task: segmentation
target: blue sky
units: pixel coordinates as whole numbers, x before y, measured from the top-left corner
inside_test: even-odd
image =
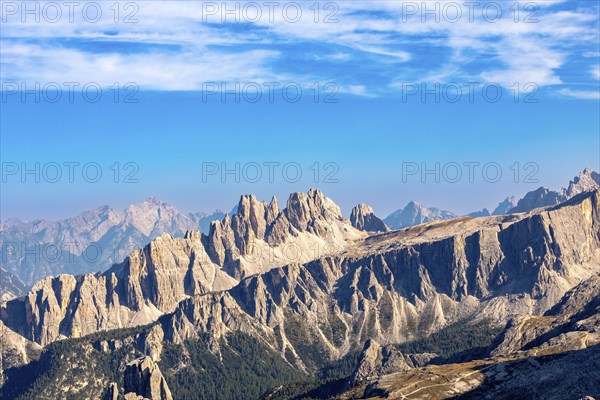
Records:
[[[58,23],[49,23],[52,14],[42,14],[40,22],[21,21],[22,11],[3,7],[1,39],[2,58],[1,149],[4,177],[1,194],[2,218],[59,218],[104,204],[120,208],[154,195],[187,211],[229,209],[242,193],[254,193],[264,199],[318,186],[347,212],[357,202],[369,203],[383,216],[413,200],[459,213],[493,207],[507,195],[520,195],[541,185],[558,189],[586,166],[600,169],[600,57],[597,2],[532,1],[533,8],[520,10],[518,23],[510,2],[481,2],[471,22],[466,14],[453,23],[444,11],[461,2],[437,2],[440,22],[411,6],[422,2],[363,1],[321,2],[318,22],[314,22],[313,2],[302,2],[302,19],[292,24],[276,8],[270,21],[263,2],[263,15],[254,23],[239,15],[237,21],[222,22],[222,9],[209,13],[206,2],[154,1],[136,3],[133,9],[120,2],[119,22],[115,23],[111,2],[100,2],[104,16],[92,24],[76,12],[71,23],[64,12]],[[255,182],[210,176],[202,180],[202,164],[262,166],[263,178]],[[401,177],[409,162],[429,168],[460,165],[464,176],[455,183],[429,175]],[[54,162],[62,166],[63,178],[57,182],[5,174],[13,165],[42,168]],[[76,173],[74,182],[67,182],[65,162],[97,163],[104,174],[98,182],[88,182]],[[236,82],[250,97],[259,86],[264,96],[255,104],[229,93],[224,102],[218,93],[203,94],[201,89],[223,84],[235,91]],[[266,177],[268,162],[293,163],[303,171],[298,183],[283,177],[278,166],[272,183]],[[92,84],[102,89],[102,98],[94,103],[85,100],[79,88]],[[497,183],[481,176],[481,167],[492,162],[503,170]],[[288,103],[279,88],[286,85],[302,88],[302,96],[297,103]],[[502,17],[493,23],[483,17],[483,7],[491,11],[502,4]],[[481,88],[489,86],[488,95],[500,89],[503,98],[496,102],[487,101]],[[465,163],[479,163],[472,183],[467,179]],[[49,91],[22,96],[21,87],[34,90],[36,82]],[[266,85],[269,81],[280,84],[270,102]],[[135,163],[137,183],[123,183],[126,172],[133,172]],[[463,87],[463,97],[455,103],[450,101],[457,85]],[[65,82],[79,83],[70,102]],[[62,99],[52,104],[54,85],[61,87]],[[123,23],[123,17],[133,10],[138,23]],[[471,102],[463,86],[469,82],[475,86]],[[422,88],[435,89],[441,100],[432,94],[422,97]],[[338,22],[326,24],[322,19],[333,12]],[[535,167],[525,168],[526,163],[536,163],[533,179],[524,179]],[[526,23],[522,20],[533,11],[537,22]],[[119,165],[120,175],[114,183],[114,163]],[[119,101],[114,100],[115,83],[119,83]],[[321,90],[315,103],[315,81]],[[138,103],[124,103],[127,94]],[[515,183],[515,162],[521,171]],[[314,169],[321,171],[315,183]],[[337,103],[324,102],[328,95]]]

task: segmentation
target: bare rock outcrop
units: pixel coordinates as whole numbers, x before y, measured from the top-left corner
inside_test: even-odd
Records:
[[[366,341],[357,363],[357,366],[350,379],[351,382],[362,381],[372,376],[375,370],[382,365],[382,361],[381,346],[375,341],[370,339]]]
[[[103,400],[119,400],[119,391],[118,386],[115,382],[111,382],[108,389],[107,393],[105,395]]]
[[[349,383],[352,384],[396,372],[405,371],[426,365],[438,356],[431,353],[409,354],[404,354],[396,349],[391,345],[382,347],[375,341],[370,339],[366,341],[354,371],[349,379]]]
[[[163,376],[157,365],[154,363],[150,357],[143,357],[132,362],[126,366],[124,378],[124,391],[126,400],[142,399],[155,400],[173,400],[171,393]]]
[[[201,279],[215,279],[211,272],[223,270],[211,261],[203,261],[206,237],[192,233],[182,240],[165,235],[105,273],[75,277],[66,275],[40,282],[27,297],[0,305],[0,318],[11,331],[37,343],[46,344],[59,338],[86,334],[117,325],[130,326],[155,321],[162,315],[152,334],[144,335],[144,353],[159,357],[161,341],[176,343],[210,334],[213,349],[218,349],[219,339],[232,331],[242,331],[261,338],[303,370],[314,371],[323,365],[323,359],[334,361],[371,339],[379,343],[398,343],[437,331],[449,323],[464,318],[490,318],[500,323],[523,314],[541,316],[559,302],[565,293],[583,280],[600,273],[600,191],[582,193],[560,205],[521,214],[476,218],[463,217],[448,221],[436,221],[402,230],[367,237],[342,220],[336,208],[315,191],[303,196],[293,196],[287,206],[295,211],[282,211],[265,230],[265,238],[281,221],[277,232],[288,232],[287,240],[322,237],[308,231],[343,236],[344,231],[357,237],[341,250],[306,261],[286,263],[246,277],[225,290],[214,291]],[[252,215],[265,215],[276,207],[268,205],[259,206],[249,198],[236,232],[262,232],[261,224],[252,224]],[[236,235],[226,217],[222,227],[227,226],[234,244]],[[246,229],[239,228],[243,219]]]
[[[79,337],[96,331],[143,325],[157,320],[161,315],[173,312],[180,302],[190,297],[231,288],[243,278],[294,262],[306,262],[331,252],[339,252],[355,240],[367,236],[342,219],[339,207],[318,190],[311,190],[307,193],[297,193],[291,195],[284,210],[280,211],[276,198],[269,203],[261,202],[253,196],[242,196],[236,213],[212,224],[209,235],[205,236],[198,231],[190,231],[182,238],[175,238],[168,234],[162,234],[143,248],[132,252],[125,260],[104,272],[77,276],[61,275],[40,281],[23,297],[0,304],[0,318],[9,329],[42,346],[64,337]],[[146,220],[137,227],[146,231],[153,224]],[[131,221],[141,220],[139,216]]]
[[[590,168],[587,168],[582,172],[570,182],[566,190],[566,196],[569,198],[581,193],[598,189],[600,186],[600,174],[594,171]]]
[[[566,293],[562,299],[542,316],[535,316],[523,315],[510,321],[491,352],[491,356],[502,356],[525,351],[529,354],[534,355],[540,353],[557,352],[577,350],[600,344],[600,276],[596,275],[584,281]]]
[[[361,203],[353,208],[350,217],[350,221],[353,226],[358,229],[362,231],[377,232],[385,232],[389,231],[389,229],[382,220],[375,216],[373,210],[370,206]]]
[[[7,332],[27,345],[27,339],[46,344],[63,337],[78,336],[116,325],[129,326],[155,321],[154,325],[140,328],[125,338],[101,339],[90,348],[96,351],[110,352],[126,343],[148,357],[131,364],[129,397],[149,399],[142,376],[151,376],[160,396],[167,396],[162,375],[153,373],[165,343],[180,345],[188,339],[208,340],[209,350],[217,355],[231,333],[241,332],[256,339],[301,371],[311,373],[365,345],[356,377],[358,381],[412,368],[415,374],[425,373],[415,367],[429,363],[434,355],[401,354],[394,346],[381,346],[377,343],[401,343],[431,334],[449,324],[463,319],[490,319],[499,324],[514,319],[496,348],[504,354],[525,353],[539,355],[559,349],[592,349],[597,342],[599,290],[597,276],[600,272],[600,190],[580,193],[562,204],[517,214],[476,218],[462,217],[447,221],[435,221],[393,232],[365,235],[344,221],[336,208],[317,191],[291,197],[285,210],[275,215],[276,203],[260,203],[250,197],[242,200],[237,215],[215,224],[215,234],[239,251],[223,253],[244,271],[251,271],[252,240],[269,244],[277,256],[280,246],[275,238],[285,236],[284,243],[301,239],[304,246],[332,237],[349,239],[347,245],[329,254],[314,256],[308,261],[269,264],[270,268],[235,279],[223,266],[215,263],[207,249],[208,237],[192,231],[181,240],[165,235],[105,273],[77,276],[64,275],[39,282],[26,297],[0,304],[0,318]],[[233,285],[223,290],[214,290],[219,275],[232,278]]]

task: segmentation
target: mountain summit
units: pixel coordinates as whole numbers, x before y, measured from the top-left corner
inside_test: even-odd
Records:
[[[385,232],[389,231],[389,229],[382,220],[375,216],[373,209],[369,206],[365,204],[361,203],[353,208],[350,217],[350,221],[353,226],[358,229],[363,231],[380,232]]]
[[[600,174],[587,167],[578,176],[573,178],[569,183],[568,187],[555,191],[542,187],[527,193],[514,207],[506,210],[511,213],[526,212],[536,208],[555,205],[565,201],[580,193],[600,188]]]
[[[438,209],[433,207],[429,208],[421,204],[411,201],[402,209],[396,210],[383,220],[387,226],[393,229],[399,229],[424,223],[436,220],[445,220],[455,218],[458,216],[453,213],[448,211]]]
[[[199,216],[182,214],[177,208],[153,196],[141,203],[130,205],[123,211],[116,211],[108,206],[104,206],[84,212],[74,217],[57,221],[41,220],[4,224],[0,233],[0,249],[3,266],[7,272],[16,277],[28,287],[47,276],[53,276],[65,273],[79,274],[107,269],[114,263],[119,262],[133,250],[142,247],[163,233],[182,238],[186,231],[197,229],[221,215]],[[10,296],[0,285],[0,295]],[[21,295],[13,290],[12,295]]]

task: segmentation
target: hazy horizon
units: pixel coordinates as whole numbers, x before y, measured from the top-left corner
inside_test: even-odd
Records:
[[[486,208],[492,213],[497,205],[508,197],[514,196],[517,201],[530,191],[542,187],[557,191],[568,185],[569,180],[576,176],[575,175],[560,186],[554,186],[544,185],[541,181],[539,184],[521,185],[523,193],[509,193],[498,198],[497,202],[492,205],[484,205],[466,210],[464,203],[458,203],[462,211],[440,205],[446,203],[434,194],[431,199],[440,203],[431,203],[414,198],[407,194],[405,199],[400,200],[397,204],[387,200],[388,208],[380,207],[381,196],[373,196],[375,201],[362,200],[352,203],[350,195],[342,202],[329,192],[327,186],[323,187],[316,186],[290,192],[268,193],[266,189],[256,192],[240,192],[235,199],[226,204],[210,208],[202,208],[202,202],[198,203],[201,208],[193,208],[194,200],[174,197],[173,201],[166,199],[174,196],[167,195],[167,198],[153,194],[149,194],[145,197],[129,200],[121,200],[115,204],[106,203],[85,205],[81,203],[85,208],[77,209],[70,207],[64,209],[64,214],[56,213],[54,217],[50,216],[38,216],[28,217],[7,215],[3,210],[1,221],[12,219],[18,219],[24,221],[32,221],[40,219],[51,220],[60,220],[78,215],[84,212],[107,206],[116,210],[123,210],[130,205],[139,204],[153,197],[161,201],[176,207],[181,212],[185,214],[203,212],[209,214],[216,211],[230,212],[238,203],[242,195],[254,195],[261,201],[269,202],[273,196],[277,197],[281,208],[285,207],[285,202],[290,194],[297,191],[306,192],[311,188],[319,189],[341,207],[344,217],[348,217],[353,206],[363,202],[374,208],[375,214],[383,219],[393,212],[404,207],[410,201],[452,212],[458,215],[463,215]],[[358,198],[365,199],[364,195],[357,195]],[[517,185],[509,187],[520,187]],[[445,190],[452,190],[452,187]]]

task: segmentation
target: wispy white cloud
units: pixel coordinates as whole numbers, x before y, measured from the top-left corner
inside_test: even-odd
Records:
[[[338,89],[342,93],[347,93],[359,96],[366,97],[374,97],[374,93],[369,93],[367,87],[366,87],[362,85],[351,85],[347,86],[343,86]]]
[[[600,80],[600,64],[596,65],[597,66],[592,67],[591,72],[592,77],[596,79],[596,80]]]
[[[340,87],[350,88],[346,92],[364,95],[368,86],[370,94],[394,90],[396,82],[421,80],[430,81],[480,80],[499,83],[508,87],[516,83],[534,82],[539,86],[566,84],[559,70],[576,54],[589,58],[593,77],[598,80],[598,53],[584,47],[598,40],[598,7],[579,8],[575,5],[566,11],[564,1],[536,2],[538,23],[516,23],[507,2],[502,19],[493,24],[478,15],[472,22],[465,15],[456,23],[443,19],[438,24],[430,17],[424,24],[421,13],[406,15],[407,1],[357,1],[336,3],[339,9],[320,10],[317,16],[308,3],[303,4],[301,20],[292,24],[279,7],[270,18],[264,6],[260,20],[244,25],[218,23],[226,17],[231,21],[234,15],[226,14],[221,2],[217,12],[207,16],[206,3],[191,1],[138,2],[137,24],[115,23],[110,10],[105,9],[105,17],[93,25],[77,17],[72,24],[64,18],[58,23],[21,23],[14,19],[3,24],[2,41],[2,60],[5,79],[96,82],[132,81],[144,88],[160,90],[197,90],[205,81],[268,81],[277,80],[312,81],[331,77],[331,71],[321,69],[320,61],[352,62],[353,67],[341,78]],[[298,51],[315,44],[321,51],[312,58],[315,65],[306,67],[307,72],[298,72],[298,68],[286,68],[290,49]],[[228,2],[228,10],[235,9],[237,20],[244,20],[244,2]],[[358,75],[360,68],[380,74],[381,82],[376,85],[367,74]],[[438,1],[440,10],[454,1]],[[322,22],[329,15],[339,21],[335,23]],[[442,49],[436,54],[429,53],[434,49]],[[121,10],[121,21],[127,13]]]
[[[562,89],[558,91],[563,95],[579,99],[592,100],[596,100],[600,99],[600,90],[596,91],[570,90],[572,89]]]
[[[51,52],[43,46],[20,43],[2,43],[3,58],[11,60],[11,67],[3,77],[4,81],[23,81],[33,84],[37,82],[43,85],[53,81],[61,85],[66,82],[77,82],[83,84],[94,82],[103,87],[110,87],[116,82],[123,84],[131,82],[142,88],[154,90],[201,90],[204,82],[255,82],[260,83],[283,79],[264,66],[271,59],[277,57],[278,53],[273,51],[256,50],[230,54],[211,52],[187,52],[174,54],[156,51],[138,54],[100,53],[90,53],[62,47],[54,47]],[[36,59],[36,66],[27,64],[30,59]]]

